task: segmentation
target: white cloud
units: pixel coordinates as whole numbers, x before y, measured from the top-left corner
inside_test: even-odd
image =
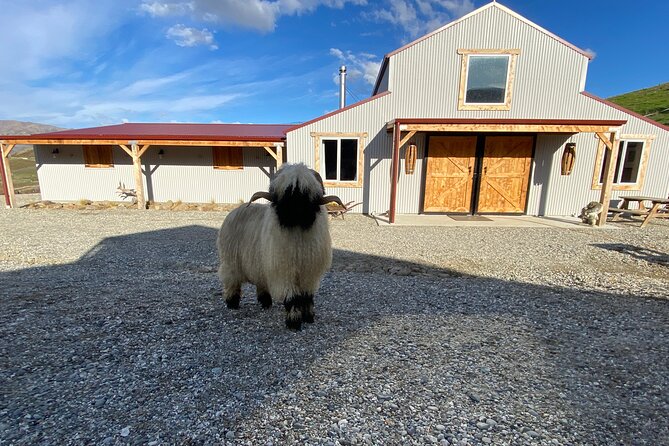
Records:
[[[374,85],[379,71],[381,62],[377,60],[375,55],[367,53],[361,53],[355,54],[350,51],[345,52],[337,48],[331,48],[329,52],[343,63],[347,65],[347,79],[353,81],[361,79],[368,85]],[[334,83],[339,84],[339,76],[338,74],[333,77]]]
[[[152,3],[144,3],[140,5],[140,10],[145,12],[154,17],[163,17],[171,15],[179,15],[187,13],[193,10],[193,3],[164,3],[154,2]]]
[[[220,24],[224,26],[234,26],[252,29],[262,32],[270,32],[274,30],[278,19],[282,16],[299,15],[312,12],[321,6],[333,8],[343,8],[346,4],[365,5],[367,0],[219,0],[193,0],[189,2],[168,3],[152,2],[141,3],[140,9],[155,17],[191,15],[193,19]]]
[[[472,11],[474,7],[472,0],[387,0],[387,6],[371,13],[367,13],[366,16],[382,22],[388,22],[404,30],[412,39],[430,32]]]
[[[166,36],[174,41],[178,46],[185,47],[192,47],[202,45],[206,45],[213,50],[218,49],[218,46],[215,44],[213,34],[205,28],[200,30],[195,28],[187,27],[181,24],[178,24],[171,27],[167,30]]]
[[[583,51],[590,56],[591,60],[594,60],[597,56],[597,54],[595,50],[588,48],[587,48]]]

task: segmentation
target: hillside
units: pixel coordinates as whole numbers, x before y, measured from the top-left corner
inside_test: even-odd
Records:
[[[9,159],[15,190],[18,193],[27,193],[39,191],[38,185],[34,154],[31,145],[17,145],[12,151]],[[10,120],[0,120],[0,135],[25,135],[63,130],[62,128],[49,125],[35,123]],[[0,186],[0,194],[3,192]]]
[[[665,125],[669,125],[669,83],[665,83],[657,86],[635,91],[621,95],[609,98],[610,101],[629,109]]]

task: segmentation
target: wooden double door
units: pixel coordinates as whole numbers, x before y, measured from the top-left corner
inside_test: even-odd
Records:
[[[466,135],[464,136],[431,136],[429,140],[425,181],[424,212],[480,213],[525,213],[527,193],[535,136]]]

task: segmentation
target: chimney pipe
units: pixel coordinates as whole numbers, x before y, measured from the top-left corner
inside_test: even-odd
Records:
[[[340,95],[339,107],[340,109],[345,107],[346,97],[345,98],[346,92],[346,66],[342,65],[339,70],[340,76]]]

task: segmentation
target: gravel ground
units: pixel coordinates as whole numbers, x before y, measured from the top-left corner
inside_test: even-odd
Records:
[[[296,333],[285,330],[281,304],[263,312],[248,286],[239,311],[226,310],[216,276],[215,236],[225,214],[213,212],[18,210],[0,212],[0,445],[118,444],[345,445],[356,444],[669,445],[669,222],[656,222],[641,230],[638,223],[608,225],[609,229],[380,227],[364,215],[330,221],[335,248],[333,265],[316,297],[317,322]]]

